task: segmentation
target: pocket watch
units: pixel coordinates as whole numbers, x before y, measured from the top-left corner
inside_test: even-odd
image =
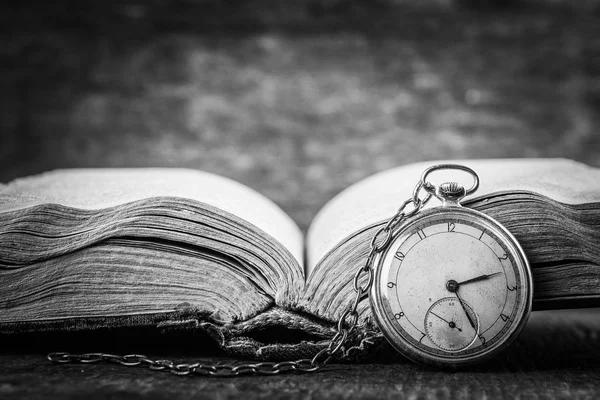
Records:
[[[472,169],[459,165],[436,165],[425,170],[414,196],[416,209],[433,196],[441,201],[441,205],[424,211],[414,211],[415,216],[403,220],[390,233],[387,241],[374,259],[374,274],[370,295],[372,312],[383,334],[393,347],[411,360],[428,365],[453,368],[470,365],[487,360],[507,347],[520,333],[527,321],[531,310],[533,292],[531,271],[523,250],[512,234],[496,220],[480,212],[461,206],[460,201],[466,196],[475,192],[479,185],[479,178]],[[436,186],[428,181],[429,174],[439,169],[454,169],[468,172],[473,177],[473,185],[468,190],[454,181]],[[418,192],[422,187],[429,195],[424,201],[418,200]]]

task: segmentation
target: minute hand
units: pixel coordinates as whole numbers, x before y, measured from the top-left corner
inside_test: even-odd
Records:
[[[469,322],[473,329],[477,332],[478,330],[472,318],[468,312],[463,302],[458,293],[458,291],[456,291],[455,294],[460,304],[464,311]]]
[[[479,281],[483,280],[488,279],[491,277],[503,273],[501,272],[498,272],[490,274],[484,275],[483,275],[476,277],[460,282],[459,282],[456,284],[460,286],[462,285]]]

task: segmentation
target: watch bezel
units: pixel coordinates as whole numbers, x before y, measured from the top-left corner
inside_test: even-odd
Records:
[[[533,296],[533,281],[530,267],[524,251],[516,239],[504,226],[494,219],[478,211],[460,206],[439,206],[421,212],[401,225],[392,232],[392,237],[385,250],[374,259],[374,280],[371,288],[370,301],[373,315],[384,336],[393,347],[406,357],[418,363],[444,368],[456,368],[468,366],[488,360],[504,350],[516,339],[526,324],[531,311]],[[382,286],[381,282],[385,269],[382,264],[393,258],[392,250],[395,243],[408,235],[416,226],[435,215],[441,215],[442,212],[445,219],[474,219],[493,233],[506,244],[515,261],[521,264],[522,280],[523,304],[505,336],[500,342],[477,353],[463,356],[452,354],[441,356],[427,352],[413,345],[400,334],[386,311],[389,307],[382,292]]]

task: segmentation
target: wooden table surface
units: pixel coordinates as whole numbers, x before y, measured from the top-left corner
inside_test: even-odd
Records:
[[[533,399],[596,399],[600,397],[600,312],[596,310],[581,311],[538,312],[533,314],[522,335],[507,352],[488,364],[460,372],[446,372],[418,366],[399,357],[388,359],[386,364],[334,364],[315,374],[288,374],[270,377],[215,378],[195,376],[179,377],[166,372],[152,371],[143,367],[127,367],[111,364],[51,364],[44,356],[49,352],[63,350],[121,352],[142,352],[152,358],[191,363],[209,355],[213,361],[228,361],[226,357],[213,350],[199,349],[199,344],[188,337],[176,344],[165,345],[166,338],[142,341],[138,338],[124,338],[114,335],[73,343],[39,340],[26,343],[3,343],[0,354],[0,398],[153,398],[283,398],[386,398],[459,399],[476,398],[497,399],[510,398]]]
[[[328,1],[324,0],[235,2],[220,0],[61,2],[4,2],[0,14],[2,24],[0,76],[0,182],[54,168],[146,166],[187,167],[217,172],[253,187],[279,204],[305,232],[315,214],[330,198],[349,185],[377,171],[421,160],[504,157],[568,157],[600,167],[600,2],[522,1],[520,7],[465,9],[444,1]],[[111,365],[51,365],[43,357],[55,345],[41,337],[34,343],[0,343],[0,398],[158,398],[185,397],[250,398],[395,397],[418,398],[600,398],[600,333],[598,311],[535,314],[522,337],[497,364],[455,374],[428,370],[398,359],[390,364],[343,365],[318,374],[220,380],[212,378],[188,379]],[[196,348],[140,346],[136,350],[150,355],[188,360],[203,354]],[[121,338],[112,336],[77,345],[90,351],[111,350]]]

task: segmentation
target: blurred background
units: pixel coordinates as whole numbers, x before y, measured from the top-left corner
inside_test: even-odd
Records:
[[[569,157],[600,168],[600,1],[520,0],[282,0],[12,1],[0,5],[0,182],[50,169],[70,167],[185,167],[211,171],[245,183],[276,201],[305,231],[314,215],[330,198],[349,185],[378,171],[412,162],[437,159],[510,157]]]

